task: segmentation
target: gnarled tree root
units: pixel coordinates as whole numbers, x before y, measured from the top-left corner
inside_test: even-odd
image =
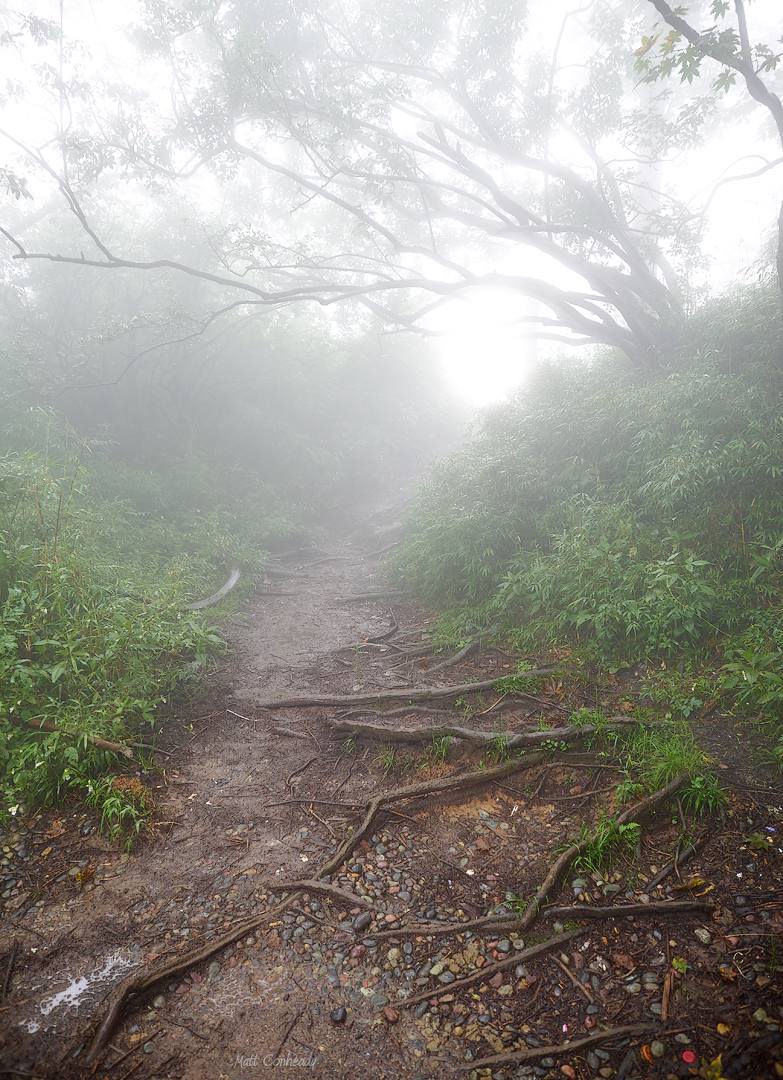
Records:
[[[241,571],[239,567],[232,567],[229,577],[225,584],[216,592],[209,597],[186,605],[186,610],[198,610],[215,605],[229,593],[239,581],[241,576]]]
[[[572,726],[513,734],[502,732],[485,731],[447,724],[441,724],[417,728],[394,728],[372,723],[362,723],[346,718],[333,720],[331,726],[333,731],[361,738],[374,738],[389,742],[415,742],[428,743],[434,738],[451,737],[479,745],[502,742],[504,750],[512,750],[520,747],[533,746],[555,741],[565,743],[577,741],[600,732],[612,733],[639,722],[618,715],[612,718],[612,722],[599,728],[594,725],[580,727]]]
[[[149,971],[138,971],[119,983],[111,994],[102,1020],[87,1054],[85,1063],[91,1065],[98,1059],[108,1043],[114,1028],[129,997],[144,992],[160,981],[177,974],[204,961],[226,946],[232,944],[247,934],[256,930],[265,923],[283,912],[299,895],[293,891],[288,897],[267,911],[237,924],[229,931],[200,948],[183,954],[162,967]]]
[[[432,989],[406,999],[401,1005],[408,1007],[425,1000],[429,1000],[443,994],[452,993],[478,981],[486,981],[488,977],[547,952],[551,949],[563,944],[575,937],[585,933],[584,927],[564,932],[513,955],[504,960],[481,968],[469,976],[438,988]],[[455,924],[452,928],[461,931],[466,924]]]
[[[571,905],[548,908],[540,912],[540,918],[571,918],[576,917],[596,919],[631,916],[635,919],[641,917],[655,917],[699,911],[711,906],[708,902],[699,900],[690,901],[663,901],[644,904],[633,904],[598,906],[588,905]]]
[[[308,696],[304,695],[294,697],[274,699],[258,703],[259,707],[267,709],[294,707],[335,706],[350,706],[386,701],[406,701],[410,703],[445,698],[493,689],[499,679],[494,679],[479,682],[443,687],[381,691],[365,694]],[[533,678],[549,674],[554,668],[550,667],[518,673],[520,677]]]
[[[104,1050],[129,995],[144,992],[158,982],[203,961],[281,913],[304,891],[319,892],[352,905],[371,906],[366,900],[322,881],[309,880],[288,882],[269,882],[264,885],[277,891],[292,890],[289,896],[270,910],[238,924],[225,934],[199,949],[186,953],[163,967],[147,973],[137,972],[119,984],[111,994],[106,1012],[85,1059],[87,1064],[93,1064]],[[317,872],[317,878],[323,878],[334,873],[369,832],[379,811],[389,804],[491,780],[542,763],[542,755],[529,755],[493,768],[396,789],[375,797],[366,805],[364,821],[357,830]]]
[[[554,1057],[567,1053],[571,1054],[592,1046],[631,1036],[641,1035],[656,1029],[655,1023],[641,1023],[606,1029],[585,1037],[560,1044],[537,1047],[486,1057],[457,1067],[459,1071],[470,1071],[487,1067],[502,1066],[516,1064],[529,1060],[549,1056]]]
[[[542,905],[551,891],[558,886],[562,878],[574,860],[588,848],[592,839],[588,837],[568,848],[552,866],[545,880],[517,924],[518,929],[523,930],[530,926],[539,913]],[[640,820],[681,788],[688,779],[688,773],[682,773],[673,779],[669,784],[629,807],[614,818],[613,828],[616,832],[623,825]]]
[[[596,919],[627,916],[640,917],[656,917],[700,911],[710,906],[706,901],[664,901],[646,904],[609,905],[602,907],[587,905],[575,905],[547,908],[540,912],[540,918],[575,918]],[[436,936],[447,934],[470,932],[485,929],[493,933],[518,926],[518,916],[506,914],[500,915],[491,915],[461,923],[418,923],[384,931],[374,932],[370,935],[373,940],[398,938],[408,936]],[[439,990],[424,996],[435,997]],[[448,984],[448,990],[455,984]],[[369,936],[363,932],[360,936]]]

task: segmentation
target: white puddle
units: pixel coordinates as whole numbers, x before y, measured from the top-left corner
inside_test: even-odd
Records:
[[[138,960],[118,953],[106,959],[101,967],[97,967],[91,972],[73,980],[61,991],[43,999],[38,1010],[42,1017],[47,1017],[59,1008],[71,1009],[80,1005],[84,998],[106,981],[116,981],[118,977],[129,969],[137,966]],[[32,1035],[41,1029],[41,1022],[34,1018],[24,1025]]]

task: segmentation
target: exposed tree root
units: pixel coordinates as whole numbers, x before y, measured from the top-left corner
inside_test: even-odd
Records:
[[[330,896],[352,906],[373,907],[364,898],[323,881],[307,879],[290,882],[272,881],[259,884],[278,892],[292,890],[286,898],[270,910],[239,923],[225,934],[199,949],[187,952],[163,967],[147,973],[137,972],[121,982],[111,994],[106,1012],[85,1059],[87,1064],[93,1064],[104,1050],[129,995],[142,993],[158,982],[203,961],[280,914],[297,899],[301,891],[313,891]],[[366,804],[364,820],[359,827],[317,871],[318,879],[332,875],[372,829],[377,814],[388,804],[488,781],[542,763],[542,755],[528,755],[494,768],[412,785],[379,795]]]
[[[405,1008],[447,993],[451,994],[478,981],[486,981],[487,978],[525,961],[533,958],[561,945],[575,937],[585,933],[584,927],[563,932],[494,964],[485,966],[468,976],[437,988],[426,991],[406,999],[402,1004]]]
[[[291,882],[268,882],[263,887],[288,892],[287,897],[268,911],[238,923],[225,934],[200,948],[186,953],[160,968],[146,973],[139,971],[122,981],[111,994],[105,1014],[86,1057],[86,1064],[93,1064],[103,1051],[130,995],[142,993],[155,984],[203,961],[280,914],[297,899],[302,891],[319,892],[347,904],[372,907],[365,899],[322,880],[305,879]],[[365,805],[365,816],[360,826],[316,872],[316,877],[322,879],[335,873],[372,829],[378,813],[391,804],[490,781],[542,763],[544,756],[530,754],[492,768],[402,787],[376,796]],[[531,925],[550,891],[554,888],[569,865],[589,845],[589,838],[572,846],[557,859],[544,882],[522,916],[511,916],[507,925],[523,930]],[[681,774],[664,787],[615,817],[614,828],[638,820],[677,791],[687,779],[687,774]],[[517,963],[526,957],[536,955],[583,931],[577,930],[556,937],[448,986],[450,990]],[[449,930],[463,932],[471,924],[454,924]],[[408,1005],[434,995],[430,993],[406,1000]],[[500,926],[502,916],[485,925]],[[502,1060],[524,1060],[511,1055]]]
[[[399,626],[393,611],[390,610],[393,622],[392,628],[383,634],[364,639],[360,642],[354,642],[353,644],[335,649],[323,655],[327,656],[335,656],[345,652],[355,652],[369,645],[379,645],[385,643],[398,632]]]
[[[554,1057],[567,1053],[571,1054],[595,1045],[631,1036],[641,1035],[656,1028],[655,1023],[642,1023],[601,1030],[585,1037],[560,1044],[537,1047],[495,1055],[457,1066],[459,1071],[471,1071],[488,1067],[512,1065],[533,1059],[549,1056]]]
[[[697,900],[698,901],[663,901],[644,904],[633,904],[598,906],[588,905],[572,905],[548,908],[540,912],[540,918],[567,918],[578,917],[599,919],[609,917],[657,917],[670,914],[701,910],[710,907],[709,902]]]
[[[701,911],[710,906],[707,901],[664,901],[647,904],[610,905],[603,907],[588,905],[572,905],[542,909],[539,919],[552,918],[602,918],[630,916],[658,917],[663,915]],[[410,936],[435,936],[486,929],[494,933],[501,930],[512,929],[519,925],[519,916],[506,913],[501,915],[489,915],[462,923],[418,923],[400,927],[396,929],[374,932],[370,935],[374,940]],[[363,932],[360,936],[369,936]]]
[[[366,558],[370,558],[379,557],[401,546],[402,542],[403,541],[399,540],[380,548],[366,553],[363,557]]]
[[[523,930],[530,926],[540,912],[541,907],[549,893],[557,886],[573,861],[589,847],[592,838],[587,837],[566,850],[553,864],[544,882],[530,903],[517,925],[519,930]],[[681,773],[667,785],[623,811],[613,819],[613,827],[615,831],[625,824],[638,821],[679,790],[688,779],[688,773]]]
[[[216,605],[221,600],[230,592],[239,581],[241,576],[241,572],[240,568],[235,566],[231,569],[229,577],[223,586],[213,594],[207,598],[186,605],[186,610],[198,610]]]
[[[339,715],[339,720],[346,720],[368,716],[382,718],[388,718],[407,715],[420,715],[431,717],[436,715],[453,717],[453,710],[431,708],[424,706],[401,706],[387,711],[363,709],[350,710]]]
[[[259,707],[266,709],[294,707],[327,706],[350,706],[385,701],[402,701],[415,702],[445,698],[493,689],[499,679],[495,679],[446,687],[423,688],[416,690],[401,690],[379,691],[366,694],[308,696],[304,695],[259,702]],[[550,674],[552,667],[519,673],[519,677],[532,678]]]
[[[346,604],[358,602],[373,601],[390,597],[396,597],[405,596],[410,594],[410,590],[400,589],[389,589],[381,591],[356,594],[345,597],[339,597],[335,598],[335,602],[342,604]]]
[[[315,893],[332,899],[349,907],[359,906],[369,909],[373,909],[373,904],[366,898],[321,880],[309,879],[298,879],[291,882],[281,882],[275,878],[267,881],[261,881],[257,887],[279,893],[294,890],[297,895],[301,892]]]
[[[361,824],[321,869],[319,877],[333,874],[351,854],[361,841],[371,832],[377,814],[386,807],[395,803],[432,794],[440,793],[491,781],[518,771],[540,765],[544,760],[543,755],[530,754],[491,768],[429,781],[392,790],[374,797],[365,807],[365,816]]]
[[[143,993],[159,982],[206,960],[222,949],[261,927],[264,923],[283,913],[298,897],[298,892],[291,892],[288,897],[265,912],[238,923],[224,934],[198,949],[188,951],[161,967],[147,972],[141,969],[120,982],[111,994],[103,1017],[85,1059],[85,1064],[90,1065],[98,1059],[108,1043],[114,1028],[130,995]]]
[[[464,645],[457,653],[433,667],[429,669],[429,674],[434,674],[446,668],[457,664],[481,648],[485,640],[498,632],[498,626],[492,626],[475,637]]]
[[[612,718],[613,722],[600,728],[594,725],[579,727],[570,726],[542,731],[525,732],[512,735],[504,732],[486,731],[445,724],[419,728],[393,728],[378,724],[358,723],[345,717],[331,722],[332,730],[357,737],[380,739],[387,742],[431,742],[433,738],[452,737],[479,745],[487,745],[502,740],[505,750],[538,745],[554,741],[561,742],[574,742],[600,732],[611,733],[635,725],[637,721],[619,716]]]

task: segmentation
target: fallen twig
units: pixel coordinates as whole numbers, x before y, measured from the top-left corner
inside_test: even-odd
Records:
[[[592,991],[585,985],[581,983],[559,958],[553,957],[549,958],[561,969],[571,982],[576,989],[585,996],[592,1005],[595,999]]]
[[[286,787],[290,787],[290,783],[293,778],[304,771],[314,762],[319,759],[319,755],[314,755],[305,763],[291,772],[286,778],[285,783]]]
[[[287,1027],[275,1051],[271,1056],[271,1060],[274,1061],[279,1057],[280,1052],[285,1044],[291,1031],[306,1010],[306,1007],[302,1007],[295,1015],[293,1019]]]
[[[667,864],[648,884],[647,889],[651,890],[661,883],[667,877],[682,863],[692,856],[708,837],[706,832],[693,843],[689,845],[674,859]]]

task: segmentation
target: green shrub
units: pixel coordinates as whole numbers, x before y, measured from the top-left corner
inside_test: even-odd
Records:
[[[122,552],[122,576],[105,556],[112,527],[101,534],[97,526],[102,509],[78,483],[76,469],[47,466],[36,454],[0,459],[0,778],[9,806],[23,797],[37,803],[59,800],[71,789],[83,789],[89,777],[106,768],[115,757],[94,743],[96,738],[116,743],[156,724],[172,692],[188,674],[188,661],[204,662],[209,653],[221,647],[221,638],[200,614],[182,609],[183,582],[195,583],[177,571],[183,560],[173,556],[168,577],[149,590],[148,548],[142,546],[135,567],[129,552]],[[110,526],[118,527],[120,510],[111,506]],[[125,510],[125,521],[132,532],[132,515]]]
[[[689,326],[671,347],[670,366],[644,378],[606,357],[589,364],[543,364],[532,381],[507,404],[485,415],[471,443],[432,473],[410,517],[410,539],[394,564],[398,573],[457,627],[498,622],[525,643],[585,641],[602,656],[670,656],[738,632],[781,593],[783,510],[783,367],[779,363],[781,335],[767,287],[745,291],[697,318],[709,326],[708,347],[691,351]],[[758,360],[743,335],[756,336]]]

